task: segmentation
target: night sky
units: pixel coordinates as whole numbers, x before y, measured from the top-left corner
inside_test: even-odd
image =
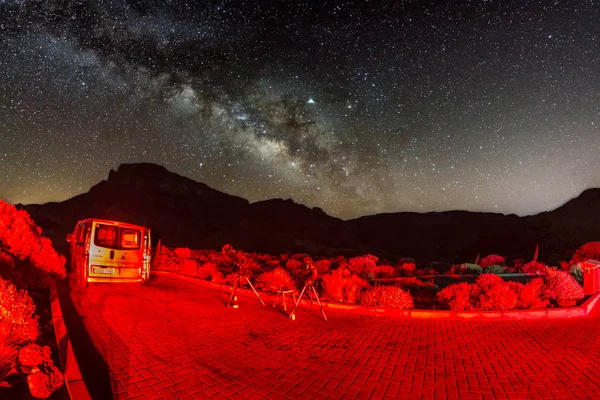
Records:
[[[291,199],[344,219],[381,212],[464,209],[525,215],[553,209],[590,187],[600,187],[600,1],[453,1],[448,5],[425,1],[391,1],[382,6],[366,1],[218,1],[0,1],[0,197],[13,203],[57,202],[87,191],[122,163],[153,162],[219,190],[255,201],[275,197]]]

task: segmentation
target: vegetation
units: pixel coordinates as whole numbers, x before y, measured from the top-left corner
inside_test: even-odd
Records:
[[[368,254],[347,259],[342,256],[314,260],[318,273],[316,285],[323,299],[348,304],[359,304],[377,307],[404,308],[418,307],[427,308],[444,308],[456,311],[479,310],[493,310],[500,311],[554,307],[574,304],[583,298],[582,282],[583,272],[580,266],[564,261],[558,261],[559,266],[552,267],[536,260],[526,262],[522,259],[516,259],[509,262],[505,257],[494,254],[487,255],[476,263],[465,263],[452,266],[442,262],[431,263],[421,267],[417,261],[409,258],[401,259],[395,264],[372,255]],[[293,254],[271,255],[252,253],[242,253],[249,264],[257,287],[267,291],[282,288],[302,289],[307,276],[307,271],[303,262],[308,254]],[[163,247],[159,269],[171,270],[205,279],[231,281],[233,267],[230,259],[216,251],[210,250],[168,249]],[[431,281],[425,280],[425,276],[444,274],[472,276],[467,280],[477,279],[473,282],[462,282],[453,284],[441,290]],[[529,281],[523,283],[506,281],[501,277],[507,273],[536,273],[540,278],[526,277]],[[578,251],[578,257],[587,259],[595,254],[596,245],[584,245]]]

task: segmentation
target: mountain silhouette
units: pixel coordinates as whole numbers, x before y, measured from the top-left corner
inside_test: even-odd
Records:
[[[279,254],[289,252],[323,256],[373,254],[391,261],[403,257],[411,257],[420,261],[473,262],[478,255],[498,254],[511,258],[531,259],[536,245],[540,245],[540,260],[550,262],[569,259],[577,248],[585,242],[600,240],[600,189],[589,189],[557,209],[526,217],[489,213],[458,211],[420,213],[404,212],[372,215],[346,221],[328,215],[319,208],[310,208],[290,200],[274,199],[250,203],[245,199],[218,191],[204,184],[171,172],[161,166],[149,163],[121,164],[117,171],[111,170],[107,179],[93,186],[89,191],[62,202],[19,206],[29,212],[34,220],[53,241],[57,249],[65,252],[67,248],[65,237],[78,220],[90,217],[104,218],[145,225],[152,228],[155,241],[160,237],[163,244],[172,247],[187,247],[195,249],[219,249],[226,243],[245,251]]]

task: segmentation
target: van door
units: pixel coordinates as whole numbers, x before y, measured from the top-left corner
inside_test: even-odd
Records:
[[[72,248],[72,264],[71,266],[72,270],[75,274],[76,281],[79,287],[85,287],[87,284],[88,260],[90,233],[90,229],[91,227],[90,222],[80,222],[77,227]]]
[[[119,227],[116,225],[98,222],[94,222],[91,236],[90,237],[89,276],[96,277],[112,278],[117,276],[119,254],[118,243]]]
[[[144,247],[142,244],[143,239],[142,232],[140,229],[126,227],[120,227],[119,236],[119,249],[118,277],[124,279],[138,279],[142,278],[142,269],[144,261]]]

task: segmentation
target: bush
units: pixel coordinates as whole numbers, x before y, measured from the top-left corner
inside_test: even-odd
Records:
[[[29,284],[46,286],[45,278],[49,275],[64,278],[66,274],[64,257],[59,255],[54,249],[50,240],[41,236],[41,228],[36,226],[26,211],[18,210],[12,205],[0,200],[0,247],[4,253],[0,265],[0,274],[4,277],[12,280],[14,284],[21,286]]]
[[[30,342],[34,341],[38,338],[39,332],[37,318],[34,314],[35,312],[35,307],[31,298],[25,290],[19,290],[12,284],[0,278],[0,385],[3,382],[5,377],[15,365],[19,347]]]
[[[544,294],[547,299],[556,300],[559,306],[563,306],[574,305],[576,301],[582,299],[584,295],[583,289],[572,276],[565,272],[552,268],[547,268],[547,275],[545,278]]]
[[[572,277],[581,285],[583,285],[583,278],[584,272],[582,268],[579,264],[575,264],[575,265],[570,266],[569,272]]]
[[[505,273],[506,269],[506,268],[500,265],[490,265],[486,270],[487,273],[494,274],[501,274]]]
[[[199,262],[194,259],[186,258],[184,258],[180,260],[180,268],[179,272],[182,274],[190,276],[195,276],[197,271],[200,266]]]
[[[295,283],[290,274],[286,270],[281,267],[278,267],[271,271],[265,272],[258,276],[256,282],[256,286],[264,290],[275,290],[275,291],[287,289],[296,289]]]
[[[410,276],[414,274],[416,270],[416,264],[411,262],[409,263],[405,263],[401,264],[401,267],[400,267],[404,275]]]
[[[368,254],[363,256],[354,257],[349,260],[349,267],[350,271],[357,275],[361,277],[370,279],[373,278],[373,270],[375,269],[378,258],[375,256]]]
[[[544,308],[548,306],[548,301],[544,297],[544,280],[541,278],[535,278],[520,287],[519,294],[519,303],[517,307],[521,309],[537,309]]]
[[[483,272],[483,268],[477,264],[469,263],[465,263],[461,265],[465,270],[467,274],[480,274]]]
[[[365,280],[353,274],[348,270],[343,268],[341,268],[331,272],[331,273],[323,276],[324,294],[331,299],[343,303],[355,304],[359,298],[360,292],[362,289],[368,286]]]
[[[397,276],[396,271],[392,266],[386,265],[384,266],[376,266],[372,271],[372,275],[376,278],[390,278],[395,277]]]
[[[201,279],[209,279],[215,282],[221,281],[224,279],[223,275],[217,268],[216,264],[211,262],[206,262],[198,268],[195,273],[195,276]]]
[[[188,248],[176,248],[175,251],[176,256],[180,258],[181,259],[189,259],[191,256],[191,250]]]
[[[579,247],[576,251],[571,260],[570,264],[575,264],[586,261],[589,259],[596,260],[600,260],[600,242],[588,242]]]
[[[366,290],[362,296],[361,300],[361,304],[368,307],[396,308],[405,309],[409,309],[413,307],[413,300],[410,294],[400,288],[392,286],[378,286]]]
[[[332,262],[330,261],[332,260],[325,259],[314,262],[314,266],[316,267],[318,274],[322,275],[330,272]]]
[[[548,267],[544,264],[540,262],[533,260],[523,265],[522,270],[525,273],[532,273],[545,272],[547,268]]]
[[[487,256],[480,260],[479,265],[483,268],[485,268],[494,265],[503,265],[505,262],[505,258],[501,256],[493,254],[491,254]]]
[[[28,342],[32,342],[36,340],[38,336],[38,329],[37,316],[34,316],[35,311],[35,307],[31,298],[25,290],[19,290],[12,284],[0,278],[0,347],[3,345],[17,346]]]
[[[468,311],[473,309],[472,292],[472,285],[466,282],[451,285],[439,291],[437,295],[438,301],[442,307],[447,308],[453,311]]]
[[[487,290],[479,292],[478,301],[477,301],[479,308],[486,310],[492,310],[505,311],[514,309],[518,306],[519,298],[518,291],[514,290],[519,287],[503,281],[493,284],[485,289]],[[489,275],[493,277],[497,275]]]

